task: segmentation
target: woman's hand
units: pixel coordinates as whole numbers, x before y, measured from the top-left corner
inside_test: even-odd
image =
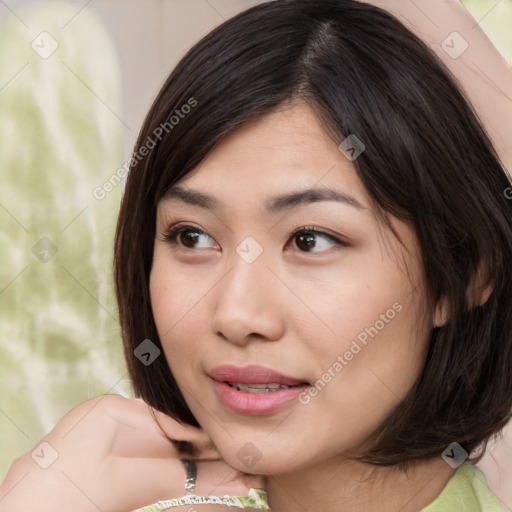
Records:
[[[166,499],[176,498],[185,494],[185,471],[177,449],[168,438],[190,442],[197,448],[198,470],[195,494],[247,494],[249,484],[256,487],[261,481],[238,472],[222,461],[206,434],[200,429],[184,425],[157,411],[153,411],[141,399],[129,399],[116,395],[105,395],[87,401],[74,408],[32,450],[15,461],[0,488],[0,512],[34,511],[107,512],[125,512]],[[215,507],[220,512],[223,508]],[[203,506],[201,510],[209,510]]]

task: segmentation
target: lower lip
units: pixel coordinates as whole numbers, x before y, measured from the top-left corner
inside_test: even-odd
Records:
[[[263,393],[250,393],[238,391],[224,382],[220,382],[212,380],[214,389],[220,401],[225,407],[238,414],[253,416],[268,415],[272,414],[278,411],[288,404],[297,399],[298,395],[307,388],[307,385],[302,385],[271,392]]]

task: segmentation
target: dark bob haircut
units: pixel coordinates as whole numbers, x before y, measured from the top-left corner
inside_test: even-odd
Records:
[[[126,361],[136,397],[178,420],[198,427],[163,356],[146,367],[134,355],[135,348],[146,338],[161,346],[151,309],[149,283],[154,244],[157,204],[166,191],[196,167],[226,136],[249,121],[269,113],[291,101],[304,101],[312,108],[327,135],[338,144],[353,133],[365,144],[366,150],[352,163],[380,217],[389,224],[390,215],[413,225],[417,235],[426,282],[426,305],[433,310],[440,299],[448,305],[449,321],[432,329],[424,366],[406,397],[392,410],[372,436],[372,445],[358,459],[376,465],[394,465],[439,456],[450,443],[457,442],[468,452],[475,452],[507,424],[512,408],[512,203],[504,196],[510,182],[488,136],[454,77],[435,54],[417,37],[385,10],[353,0],[279,0],[259,4],[224,22],[192,47],[171,73],[149,111],[136,144],[119,215],[114,248],[114,275]],[[474,292],[487,283],[493,290],[485,303],[475,302]]]

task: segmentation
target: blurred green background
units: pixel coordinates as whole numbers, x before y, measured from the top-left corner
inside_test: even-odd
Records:
[[[500,51],[503,56],[512,68],[512,0],[463,0],[461,2],[472,15],[489,38]]]
[[[20,11],[20,19],[13,15],[2,25],[0,37],[0,170],[2,177],[0,196],[1,247],[0,292],[0,479],[4,475],[13,459],[32,448],[67,411],[87,399],[107,392],[129,394],[112,283],[112,241],[121,192],[119,185],[100,201],[91,194],[121,165],[121,123],[113,113],[121,110],[121,78],[117,52],[109,34],[97,18],[85,10],[80,16],[80,23],[64,36],[61,26],[76,13],[75,5],[39,3],[33,9]],[[27,39],[27,27],[32,27],[37,35],[33,42]],[[59,52],[50,55],[57,43]]]
[[[127,136],[123,98],[131,82],[122,76],[121,48],[107,28],[109,20],[73,1],[65,2],[35,2],[18,10],[13,1],[0,30],[0,170],[2,178],[0,193],[0,235],[2,244],[0,278],[0,476],[2,480],[13,459],[31,449],[71,408],[92,397],[106,393],[116,393],[131,396],[122,350],[112,278],[112,242],[121,193],[121,186],[102,187],[122,165],[139,126]],[[512,0],[468,0],[463,2],[512,66]],[[159,87],[155,80],[145,85],[151,96]],[[167,63],[161,71],[163,77],[171,67]],[[150,107],[147,101],[140,106],[141,112]],[[81,22],[69,25],[78,15]]]

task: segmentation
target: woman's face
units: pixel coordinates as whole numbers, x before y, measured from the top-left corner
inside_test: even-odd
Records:
[[[406,395],[422,368],[431,326],[425,304],[424,282],[416,236],[410,227],[394,218],[392,222],[406,248],[377,219],[351,161],[322,130],[309,106],[301,104],[269,114],[233,133],[178,185],[187,192],[196,192],[212,197],[204,206],[173,193],[159,202],[150,289],[153,313],[165,356],[191,411],[213,441],[226,461],[241,471],[264,474],[278,474],[307,468],[349,451],[357,452],[394,406]],[[322,191],[325,197],[312,201],[313,194],[292,197],[309,189]],[[176,225],[186,229],[165,240],[166,230]],[[283,195],[292,199],[274,200]]]

